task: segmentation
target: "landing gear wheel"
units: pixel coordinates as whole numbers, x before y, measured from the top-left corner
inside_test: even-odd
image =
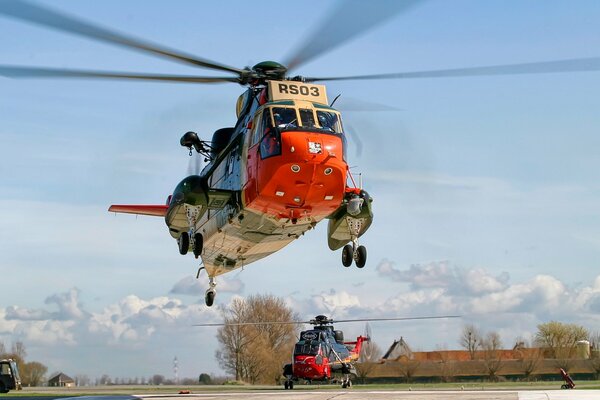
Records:
[[[366,247],[365,247],[361,245],[357,249],[356,256],[356,260],[355,260],[357,268],[362,268],[365,266],[367,258],[367,252]]]
[[[294,385],[293,381],[290,381],[289,384],[289,389],[292,390],[294,386]]]
[[[188,233],[186,232],[182,232],[180,236],[177,240],[180,254],[183,255],[187,254],[189,250],[190,238]]]
[[[216,296],[216,293],[214,289],[209,289],[206,291],[205,298],[205,302],[208,307],[210,307],[213,305],[215,296]]]
[[[352,264],[353,256],[353,246],[349,244],[345,245],[342,251],[342,263],[344,267],[348,267]]]
[[[203,246],[203,235],[197,232],[194,236],[194,240],[193,253],[196,259],[202,254]]]
[[[284,384],[284,389],[287,390],[289,389],[289,385],[288,381],[285,381]]]

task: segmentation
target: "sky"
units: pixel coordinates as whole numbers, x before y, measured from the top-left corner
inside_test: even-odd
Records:
[[[485,332],[498,331],[506,347],[512,347],[517,337],[531,338],[538,324],[552,320],[582,324],[593,332],[600,331],[600,134],[600,72],[561,74],[377,81],[335,82],[326,85],[330,98],[342,93],[338,103],[345,122],[359,136],[349,136],[349,153],[353,174],[362,174],[363,186],[373,196],[374,224],[360,240],[369,249],[366,268],[343,268],[340,253],[327,249],[325,222],[276,254],[218,279],[216,306],[204,306],[205,277],[195,280],[198,261],[180,255],[161,218],[108,214],[109,204],[162,204],[188,170],[188,152],[177,143],[184,132],[192,129],[208,140],[216,129],[235,124],[235,101],[244,89],[237,84],[195,85],[114,81],[17,79],[0,78],[0,266],[2,274],[0,297],[0,339],[7,344],[23,340],[31,360],[42,361],[52,371],[95,377],[173,376],[172,361],[177,355],[180,377],[197,377],[201,372],[223,375],[215,359],[216,331],[191,325],[222,320],[220,312],[233,298],[265,293],[283,297],[302,319],[325,313],[334,318],[411,316],[461,314],[460,320],[372,323],[373,339],[384,350],[401,335],[414,350],[457,349],[462,325],[473,322]],[[429,0],[294,71],[309,76],[353,75],[503,64],[600,56],[600,3],[595,1]],[[195,2],[57,0],[38,2],[100,25],[236,67],[285,58],[334,6],[334,2],[229,1]],[[201,70],[0,16],[0,64],[158,73],[212,75],[211,71]],[[363,323],[344,324],[346,338],[364,333]],[[357,103],[372,104],[377,111],[349,111]]]

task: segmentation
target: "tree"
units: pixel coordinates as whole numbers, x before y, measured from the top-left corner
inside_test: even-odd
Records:
[[[100,385],[110,385],[112,381],[111,380],[110,376],[106,374],[103,374],[100,379],[99,381]]]
[[[298,319],[286,305],[284,300],[270,295],[257,295],[245,299],[235,298],[229,307],[222,310],[225,326],[218,329],[217,336],[220,347],[215,355],[221,367],[226,371],[235,375],[236,380],[242,380],[252,383],[275,383],[281,375],[282,366],[290,357],[290,352],[296,337],[297,325],[292,322]],[[234,325],[247,322],[286,322],[286,324]]]
[[[501,352],[500,352],[502,345],[500,337],[497,332],[489,332],[482,341],[483,355],[483,363],[486,369],[489,379],[494,382],[498,380],[498,373],[502,366]]]
[[[550,322],[538,325],[538,330],[535,336],[535,340],[538,345],[547,349],[551,358],[555,358],[555,365],[568,371],[571,366],[573,357],[575,353],[577,342],[581,340],[585,340],[589,338],[589,333],[585,327],[575,324],[567,324],[555,321]]]
[[[212,383],[212,379],[210,375],[205,373],[201,373],[198,380],[199,384],[204,385],[211,385]]]
[[[366,379],[373,371],[376,365],[377,361],[381,359],[382,352],[379,346],[373,341],[369,340],[369,341],[363,343],[363,347],[359,356],[358,362],[355,367],[357,372],[357,376],[364,384]]]
[[[165,382],[165,378],[164,376],[159,374],[154,374],[151,379],[151,383],[154,385],[160,385],[164,383]]]
[[[456,366],[454,361],[450,359],[450,354],[445,346],[440,346],[438,345],[436,350],[440,365],[440,378],[442,382],[452,382],[456,373]]]
[[[420,362],[416,360],[402,357],[402,359],[396,362],[396,369],[400,376],[404,377],[406,383],[410,383],[416,372],[420,366]]]
[[[11,348],[11,352],[12,354],[17,356],[22,360],[24,361],[27,355],[27,354],[24,343],[20,341],[16,341],[18,342],[13,343]]]
[[[45,365],[39,362],[34,361],[24,364],[25,368],[21,368],[24,372],[21,377],[23,381],[23,385],[30,386],[39,386],[44,380],[44,376],[48,369]]]
[[[459,342],[459,344],[469,352],[471,360],[475,360],[476,351],[481,347],[482,343],[482,339],[480,331],[472,324],[466,324],[463,328]]]

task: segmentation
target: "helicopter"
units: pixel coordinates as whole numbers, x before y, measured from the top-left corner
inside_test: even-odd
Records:
[[[235,83],[247,88],[236,101],[236,120],[233,126],[222,128],[214,132],[210,141],[202,140],[196,132],[187,132],[180,138],[180,145],[208,161],[204,169],[181,180],[164,204],[116,204],[109,207],[110,212],[163,217],[180,254],[202,259],[197,276],[205,269],[210,281],[204,298],[207,306],[212,306],[216,295],[216,278],[220,275],[239,269],[279,251],[324,220],[328,219],[327,244],[332,251],[341,250],[342,265],[363,268],[367,260],[367,248],[358,242],[373,223],[372,197],[352,176],[348,162],[346,133],[339,110],[334,108],[335,99],[330,102],[325,86],[317,82],[333,81],[455,77],[587,71],[600,71],[600,57],[503,65],[350,76],[314,77],[290,74],[294,69],[371,29],[391,17],[409,10],[422,2],[417,0],[383,2],[374,8],[367,2],[353,1],[341,2],[285,62],[263,61],[251,67],[237,68],[135,38],[24,0],[0,1],[0,15],[6,16],[193,66],[224,72],[229,76],[169,75],[0,65],[0,75],[16,78],[69,78],[112,79],[200,84]],[[362,21],[348,21],[344,17],[348,8],[359,10]]]
[[[291,363],[284,366],[282,372],[284,379],[284,390],[293,389],[296,382],[339,382],[343,388],[352,388],[352,377],[357,375],[355,364],[365,349],[364,344],[371,341],[371,329],[367,323],[381,321],[399,321],[461,318],[457,315],[384,318],[364,318],[335,320],[324,315],[318,315],[314,318],[306,321],[285,321],[195,324],[194,326],[203,327],[274,325],[297,325],[306,324],[313,325],[312,329],[301,331],[297,342],[294,346]],[[346,323],[350,322],[366,322],[365,333],[357,337],[355,341],[345,341],[343,331],[334,329],[333,324]]]

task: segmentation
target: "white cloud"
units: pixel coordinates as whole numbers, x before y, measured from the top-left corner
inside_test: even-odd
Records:
[[[190,275],[183,278],[174,285],[170,291],[171,294],[179,294],[203,297],[207,288],[209,287],[208,280],[205,274],[203,274],[197,279]],[[216,288],[218,292],[241,293],[244,291],[244,284],[239,278],[219,277],[218,284]]]
[[[423,264],[414,264],[410,266],[408,270],[402,270],[395,268],[394,264],[387,260],[383,260],[375,269],[382,278],[391,279],[392,281],[410,284],[413,290],[417,290],[427,288],[445,288],[454,293],[463,294],[468,293],[473,294],[488,293],[504,290],[509,279],[508,273],[504,272],[495,277],[491,275],[482,268],[465,269],[456,267],[451,267],[448,261],[436,261]]]

